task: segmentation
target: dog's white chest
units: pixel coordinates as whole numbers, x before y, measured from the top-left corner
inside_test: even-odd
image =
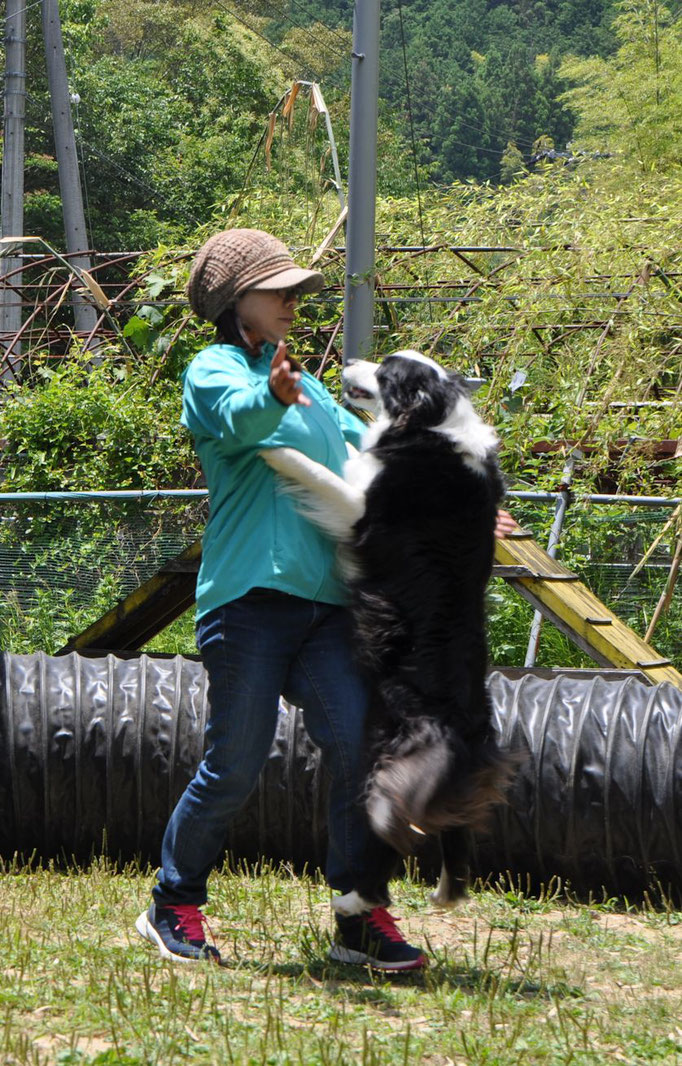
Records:
[[[382,464],[371,452],[363,451],[348,459],[344,465],[344,479],[347,484],[364,494],[382,468]]]

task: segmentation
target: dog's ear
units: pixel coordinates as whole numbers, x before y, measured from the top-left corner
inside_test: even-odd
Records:
[[[430,426],[437,425],[445,418],[446,406],[445,397],[439,382],[435,387],[427,389],[419,389],[410,395],[406,403],[396,410],[395,425],[400,426]]]
[[[395,427],[436,426],[445,418],[448,409],[449,391],[446,380],[440,381],[429,375],[430,380],[418,383],[413,381],[392,382],[392,388],[382,391],[382,398],[385,410]]]

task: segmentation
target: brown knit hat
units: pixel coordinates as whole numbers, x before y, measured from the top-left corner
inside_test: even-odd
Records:
[[[324,284],[323,275],[319,272],[298,267],[282,242],[264,231],[253,229],[233,229],[217,233],[206,242],[198,252],[191,270],[187,290],[190,306],[199,318],[213,322],[242,295],[249,289],[279,289],[299,287],[305,292],[318,292]]]

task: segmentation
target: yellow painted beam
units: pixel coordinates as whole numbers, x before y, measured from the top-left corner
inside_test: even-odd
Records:
[[[614,614],[573,574],[544,551],[528,533],[521,532],[496,542],[495,561],[500,567],[524,567],[525,575],[504,577],[509,583],[583,650],[593,657],[598,664],[640,671],[654,683],[669,681],[682,689],[682,677],[669,660],[657,652]]]
[[[655,683],[669,681],[682,689],[682,677],[669,660],[663,657],[616,616],[573,574],[550,556],[524,531],[496,542],[495,573],[505,579],[527,600],[600,665],[639,671]],[[70,640],[60,653],[76,650],[133,650],[142,646],[194,603],[196,575],[201,557],[201,541],[197,541],[179,556],[166,563],[159,572],[129,595],[87,629]]]

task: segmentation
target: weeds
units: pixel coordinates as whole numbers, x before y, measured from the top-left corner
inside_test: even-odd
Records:
[[[425,973],[389,977],[327,961],[332,928],[328,890],[318,875],[297,878],[287,868],[225,869],[211,879],[209,919],[227,966],[181,967],[163,961],[133,930],[134,917],[146,905],[153,874],[133,866],[117,873],[102,859],[86,870],[8,864],[0,872],[0,933],[4,953],[0,985],[0,1061],[7,1066],[173,1066],[180,1064],[237,1064],[247,1066],[402,1066],[421,1062],[430,1066],[515,1066],[519,1062],[584,1066],[611,1061],[670,1064],[682,1062],[680,929],[674,909],[655,911],[652,902],[618,909],[614,900],[593,907],[570,900],[554,882],[536,897],[509,880],[478,890],[451,912],[433,912],[426,903],[427,892],[415,866],[394,888],[395,907],[408,938],[427,947],[432,964]]]

